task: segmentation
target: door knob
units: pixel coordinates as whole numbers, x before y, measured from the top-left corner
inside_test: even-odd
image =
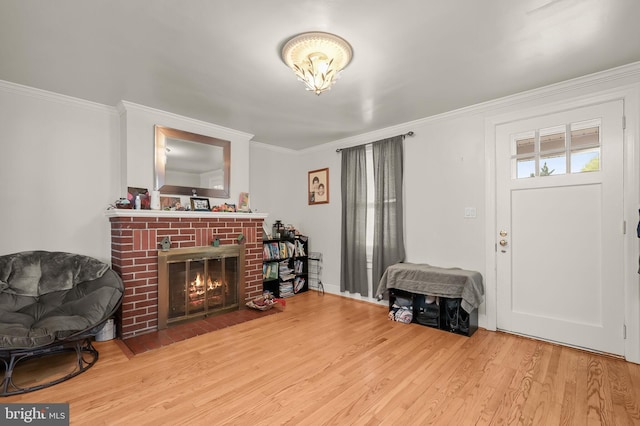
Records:
[[[507,236],[507,231],[501,230],[499,234],[502,238],[503,237]]]
[[[500,240],[499,244],[504,247],[507,246],[508,242],[504,239],[503,239],[501,240]]]

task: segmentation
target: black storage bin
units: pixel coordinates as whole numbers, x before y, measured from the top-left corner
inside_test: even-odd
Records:
[[[464,310],[461,305],[462,298],[440,298],[442,324],[441,328],[447,331],[467,336],[471,336],[477,329],[477,312],[475,309],[473,312],[469,313]]]
[[[420,294],[416,294],[414,297],[414,314],[415,322],[429,327],[440,328],[440,308],[434,299],[432,303],[427,303],[427,296]]]
[[[389,310],[392,311],[396,299],[409,300],[413,308],[413,317],[412,322],[422,325],[466,336],[470,336],[477,330],[478,322],[478,312],[475,310],[469,313],[464,310],[461,305],[462,298],[455,298],[437,297],[438,302],[427,303],[428,296],[413,293],[397,289],[389,289]]]

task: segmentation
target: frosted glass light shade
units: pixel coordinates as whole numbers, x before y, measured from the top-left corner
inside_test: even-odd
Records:
[[[307,32],[295,36],[286,42],[282,50],[282,59],[294,72],[300,81],[304,83],[307,90],[312,91],[318,95],[324,91],[329,90],[338,78],[340,73],[349,63],[352,57],[352,49],[348,42],[333,34],[321,32]]]

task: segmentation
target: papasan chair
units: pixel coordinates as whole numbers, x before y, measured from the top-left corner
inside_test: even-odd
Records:
[[[0,396],[19,394],[51,386],[71,378],[87,370],[98,360],[98,351],[92,346],[92,338],[99,332],[106,321],[113,316],[121,304],[124,288],[122,280],[108,265],[91,257],[63,252],[29,251],[0,256],[0,360],[0,368],[4,367],[4,376],[0,390]],[[24,361],[60,354],[66,352],[76,353],[77,363],[74,369],[63,376],[33,385],[24,386],[14,383],[14,368]]]

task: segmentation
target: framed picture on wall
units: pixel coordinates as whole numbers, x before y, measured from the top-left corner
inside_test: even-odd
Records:
[[[323,169],[314,170],[308,172],[308,203],[309,205],[329,203],[329,171],[328,167]]]

